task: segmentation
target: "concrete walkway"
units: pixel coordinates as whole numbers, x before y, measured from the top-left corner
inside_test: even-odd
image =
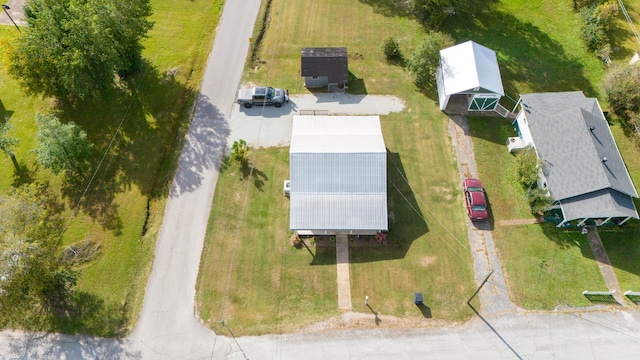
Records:
[[[621,306],[626,306],[623,294],[621,291],[618,281],[600,237],[597,228],[591,227],[586,227],[588,231],[587,236],[590,247],[597,262],[606,285],[609,291],[615,291],[614,298]],[[591,291],[601,291],[598,289],[587,289]]]
[[[487,222],[475,224],[468,220],[468,236],[474,261],[475,282],[479,285],[492,270],[493,272],[489,279],[478,294],[481,306],[481,312],[485,315],[494,315],[513,311],[518,309],[510,300],[503,273],[501,264],[494,247],[491,231]],[[451,115],[449,123],[449,134],[455,148],[459,170],[461,184],[465,177],[478,177],[472,142],[469,136],[469,130],[467,118],[460,115]]]
[[[350,310],[352,307],[350,287],[350,279],[349,256],[348,236],[345,234],[336,235],[336,249],[337,271],[338,293],[338,304],[340,310]]]

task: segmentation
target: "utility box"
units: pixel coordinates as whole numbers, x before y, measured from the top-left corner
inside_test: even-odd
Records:
[[[283,186],[283,190],[284,196],[288,197],[290,196],[290,192],[291,182],[290,180],[284,180]]]
[[[415,292],[414,295],[414,303],[415,305],[419,305],[423,304],[423,294],[420,292]]]

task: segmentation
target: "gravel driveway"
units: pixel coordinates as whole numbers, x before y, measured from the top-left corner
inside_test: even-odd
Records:
[[[264,107],[260,106],[247,109],[236,104],[233,105],[229,122],[230,133],[227,143],[229,149],[235,140],[243,139],[250,145],[254,147],[263,147],[286,146],[290,144],[293,115],[313,115],[313,113],[325,115],[385,115],[390,113],[402,111],[405,106],[404,102],[395,96],[381,95],[365,95],[331,94],[320,94],[291,95],[290,102],[285,104],[280,108],[269,106]]]

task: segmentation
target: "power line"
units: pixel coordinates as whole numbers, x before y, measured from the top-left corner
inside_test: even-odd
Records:
[[[619,5],[634,35],[639,44],[640,44],[640,36],[637,31],[622,1],[623,0],[618,0]]]

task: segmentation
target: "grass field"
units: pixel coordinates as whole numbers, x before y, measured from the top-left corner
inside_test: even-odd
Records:
[[[388,35],[397,38],[405,55],[421,42],[423,31],[419,25],[398,8],[385,2],[363,2],[332,0],[320,3],[313,1],[273,0],[271,7],[272,14],[256,65],[247,68],[244,80],[287,88],[294,94],[307,92],[299,75],[300,48],[311,46],[346,46],[350,54],[349,67],[352,78],[349,91],[357,93],[393,94],[403,99],[408,107],[401,113],[381,117],[384,138],[388,151],[389,205],[397,220],[389,234],[389,246],[379,249],[354,248],[350,251],[351,267],[351,293],[355,311],[369,313],[362,300],[368,294],[379,313],[423,320],[418,326],[430,326],[412,302],[414,291],[424,291],[425,302],[431,309],[434,321],[463,321],[473,314],[465,302],[475,289],[457,170],[449,137],[446,132],[447,118],[437,108],[436,103],[417,90],[401,65],[386,63],[379,46]],[[236,335],[286,331],[338,314],[334,251],[310,249],[324,266],[315,266],[313,255],[304,249],[293,250],[288,241],[288,204],[281,192],[281,181],[288,178],[288,149],[255,149],[255,162],[260,172],[271,173],[270,166],[278,166],[280,175],[263,180],[262,190],[256,189],[256,184],[239,182],[237,175],[227,170],[221,174],[216,192],[198,283],[198,304],[201,315],[214,328],[218,326],[214,321],[224,318]],[[266,222],[263,229],[255,223],[256,218]],[[221,214],[240,214],[241,219]],[[261,269],[270,269],[264,276]],[[252,301],[254,294],[261,300]],[[252,264],[240,259],[252,259]]]
[[[179,140],[188,123],[195,92],[199,87],[221,9],[222,1],[194,0],[177,7],[161,1],[152,1],[154,27],[144,41],[144,72],[130,80],[132,91],[113,91],[97,101],[83,104],[73,109],[54,107],[51,101],[26,96],[5,72],[4,67],[0,70],[0,96],[3,115],[13,126],[15,135],[22,142],[14,151],[24,171],[16,175],[9,157],[0,157],[0,191],[8,191],[19,183],[37,181],[49,183],[49,192],[57,196],[63,207],[64,216],[68,218],[68,227],[62,238],[65,245],[91,240],[101,245],[100,255],[82,266],[73,304],[81,317],[47,318],[36,324],[24,324],[29,328],[104,336],[121,336],[131,330],[141,307],[146,282],[151,267],[155,240],[162,219],[165,200],[180,146]],[[36,112],[55,113],[64,121],[73,121],[81,125],[101,153],[109,150],[86,194],[81,198],[87,183],[74,188],[49,172],[38,168],[30,151],[35,145],[35,123],[33,119]],[[11,39],[16,36],[15,29],[9,26],[0,28],[0,37]],[[116,140],[109,146],[112,136],[117,132]]]

